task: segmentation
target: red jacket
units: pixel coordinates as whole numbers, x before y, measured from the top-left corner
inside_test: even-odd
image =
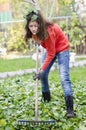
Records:
[[[64,51],[69,49],[69,42],[67,38],[62,30],[58,25],[54,24],[53,26],[49,26],[47,30],[49,35],[47,39],[40,43],[43,48],[45,48],[47,52],[47,55],[43,65],[42,65],[41,69],[43,70],[47,69],[46,68],[54,57],[56,53]]]

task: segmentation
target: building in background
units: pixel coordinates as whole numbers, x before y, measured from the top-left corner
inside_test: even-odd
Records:
[[[7,38],[7,29],[6,22],[11,21],[12,20],[12,16],[10,4],[8,3],[3,3],[5,4],[0,4],[0,40],[1,38],[0,43],[0,54],[2,54],[6,52],[6,48],[7,44],[6,40]],[[4,36],[4,37],[3,38],[3,36]]]
[[[4,22],[11,21],[12,17],[11,8],[9,3],[4,3],[6,4],[0,4],[0,23]]]

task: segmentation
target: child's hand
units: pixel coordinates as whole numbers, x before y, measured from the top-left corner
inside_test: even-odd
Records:
[[[33,79],[36,80],[36,79],[40,80],[42,76],[43,72],[43,71],[40,70],[40,71],[36,73],[37,72],[34,72]]]

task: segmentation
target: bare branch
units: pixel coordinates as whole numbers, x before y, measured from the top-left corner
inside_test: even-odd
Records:
[[[37,0],[25,0],[23,1],[31,4],[36,8],[36,10],[40,10],[40,8]]]
[[[34,4],[36,9],[39,10],[40,10],[40,6],[39,5],[38,0],[32,0],[32,1]]]
[[[53,13],[54,8],[56,4],[56,0],[54,0],[52,5],[49,18],[51,18],[51,17]]]
[[[25,0],[23,1],[29,3],[33,4],[34,3],[30,0]]]

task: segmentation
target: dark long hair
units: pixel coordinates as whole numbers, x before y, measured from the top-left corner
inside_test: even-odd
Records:
[[[35,20],[33,21],[36,21],[39,25],[39,30],[37,34],[36,34],[38,39],[42,41],[46,38],[48,34],[47,29],[47,27],[53,24],[54,23],[49,22],[43,18],[42,13],[41,15],[40,11],[35,11],[37,12],[33,11],[31,12],[27,15],[26,16],[26,23],[27,21],[25,28],[26,33],[25,36],[25,40],[27,43],[28,39],[32,38],[32,34],[28,27],[29,23],[30,23],[31,19],[33,16],[34,15],[36,15],[37,16]]]

